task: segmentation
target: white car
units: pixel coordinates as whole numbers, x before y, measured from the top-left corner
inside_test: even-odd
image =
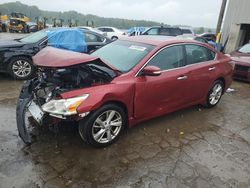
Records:
[[[95,28],[87,26],[78,26],[77,28],[88,30],[98,33],[102,35],[106,36],[106,33],[103,32]]]
[[[192,28],[190,27],[179,27],[182,31],[183,35],[187,35],[194,36],[195,34]]]
[[[126,35],[126,33],[114,27],[109,27],[103,26],[101,27],[97,27],[97,29],[105,33],[107,33],[107,37],[113,40],[115,40],[121,37]]]

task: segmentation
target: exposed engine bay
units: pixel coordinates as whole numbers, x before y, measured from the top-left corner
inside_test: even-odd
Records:
[[[38,105],[42,105],[50,100],[54,98],[58,98],[59,94],[68,91],[83,88],[100,85],[108,83],[114,78],[116,74],[111,70],[106,67],[98,65],[93,63],[85,64],[64,68],[57,69],[47,68],[40,68],[38,72],[38,77],[32,80],[32,88],[33,93],[36,98]]]
[[[88,97],[88,94],[73,98],[67,99],[61,99],[60,94],[65,92],[84,88],[106,84],[112,81],[118,74],[103,64],[98,64],[98,61],[92,61],[92,62],[70,66],[62,68],[48,67],[50,68],[42,67],[39,68],[37,77],[34,78],[25,82],[23,86],[18,100],[16,113],[17,125],[20,136],[26,144],[32,143],[32,134],[31,128],[34,126],[27,120],[31,117],[40,125],[53,125],[55,120],[51,117],[67,120],[72,120],[71,115],[77,115],[77,106]]]

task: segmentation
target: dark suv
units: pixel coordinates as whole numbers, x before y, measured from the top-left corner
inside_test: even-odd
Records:
[[[148,29],[144,32],[143,31],[142,35],[157,35],[172,36],[176,36],[181,35],[183,34],[181,29],[177,27],[170,27],[158,26],[154,26],[156,27],[152,27]]]

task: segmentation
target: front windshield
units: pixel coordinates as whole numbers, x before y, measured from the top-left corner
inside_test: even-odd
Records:
[[[40,31],[39,31],[28,36],[21,39],[20,40],[21,42],[28,43],[35,43],[39,41],[47,36],[47,32],[44,30]]]
[[[144,58],[154,47],[153,45],[149,45],[147,44],[129,41],[126,41],[118,40],[116,41],[111,43],[107,45],[92,53],[93,56],[96,56],[100,58],[118,70],[122,72],[127,72],[140,62],[140,60]]]
[[[244,53],[250,53],[250,43],[249,43],[245,45],[238,50],[239,52]]]

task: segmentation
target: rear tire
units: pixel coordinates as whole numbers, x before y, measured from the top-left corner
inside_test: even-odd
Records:
[[[107,104],[93,112],[83,120],[79,122],[79,133],[82,139],[90,145],[96,147],[105,147],[115,142],[119,137],[122,131],[125,126],[126,120],[126,115],[124,111],[120,106],[113,104]]]
[[[222,96],[224,89],[224,83],[220,80],[216,80],[213,84],[213,85],[209,91],[207,97],[205,107],[210,108],[211,108],[217,105],[219,102]]]

